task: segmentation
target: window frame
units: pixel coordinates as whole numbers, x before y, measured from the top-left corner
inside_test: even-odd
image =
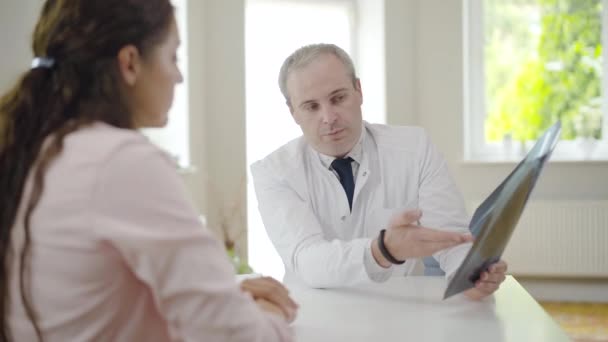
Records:
[[[483,14],[483,0],[463,0],[463,31],[464,89],[463,93],[464,115],[464,161],[473,162],[507,162],[520,160],[534,143],[534,141],[527,141],[523,143],[514,141],[510,143],[500,142],[485,142],[484,127],[486,116],[485,77]],[[567,161],[608,161],[608,5],[608,0],[602,0],[602,23],[607,23],[602,26],[601,34],[602,48],[602,90],[602,139],[598,140],[593,153],[589,156],[585,156],[578,140],[560,140],[552,155],[552,160]]]

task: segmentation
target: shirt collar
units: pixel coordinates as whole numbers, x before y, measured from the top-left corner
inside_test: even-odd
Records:
[[[343,158],[347,158],[349,157],[359,164],[361,163],[363,151],[363,144],[365,137],[366,128],[364,124],[362,124],[361,134],[357,142],[348,154]],[[324,167],[328,169],[332,169],[331,164],[337,157],[330,156],[317,152],[320,160]]]

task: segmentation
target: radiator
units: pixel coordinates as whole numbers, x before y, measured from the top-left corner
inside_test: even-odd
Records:
[[[567,277],[608,278],[608,201],[532,201],[528,203],[505,251],[502,258],[509,263],[509,273],[522,276],[543,277]],[[479,203],[471,203],[470,208],[475,209]]]

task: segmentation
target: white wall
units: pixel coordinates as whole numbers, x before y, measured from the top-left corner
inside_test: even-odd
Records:
[[[217,231],[220,224],[225,224],[233,237],[246,226],[246,206],[245,85],[244,0],[210,0],[202,1],[194,0],[189,2],[190,43],[192,47],[190,59],[191,72],[189,76],[193,83],[190,91],[192,124],[190,130],[192,141],[191,151],[193,162],[199,171],[188,179],[190,187],[201,209],[206,215],[210,227]],[[246,235],[242,234],[238,242],[240,254],[246,256]]]
[[[384,37],[385,32],[384,17],[385,12],[384,5],[384,1],[374,0],[357,0],[357,7],[355,13],[355,38],[353,44],[354,49],[351,57],[354,61],[357,67],[357,72],[361,82],[364,99],[362,107],[363,114],[363,119],[370,122],[379,123],[387,123],[386,110],[386,71],[385,40],[379,37]]]
[[[22,73],[28,69],[32,59],[30,44],[35,22],[39,13],[40,4],[40,0],[2,0],[0,6],[0,93],[6,92],[17,80]]]
[[[386,81],[387,123],[398,125],[412,125],[418,122],[417,84],[418,80],[416,72],[417,26],[418,19],[416,17],[418,5],[416,0],[385,0],[385,29]]]

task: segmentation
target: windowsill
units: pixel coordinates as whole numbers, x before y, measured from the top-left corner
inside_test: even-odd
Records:
[[[576,164],[595,165],[599,165],[608,164],[608,140],[598,140],[595,144],[590,152],[584,153],[579,141],[559,141],[549,160],[549,163],[565,164],[570,165]],[[516,149],[513,145],[506,149],[503,145],[496,143],[490,143],[480,148],[471,156],[462,160],[460,164],[473,166],[478,165],[514,165],[522,161],[534,144],[534,141],[530,141]]]
[[[518,164],[523,158],[519,159],[485,159],[487,160],[479,159],[464,159],[460,161],[460,164],[466,166],[477,166],[500,165],[507,165],[514,166]],[[577,159],[567,158],[569,159],[561,158],[563,159],[550,157],[548,163],[552,164],[573,165],[608,165],[608,158],[598,159],[582,159],[584,158]]]

